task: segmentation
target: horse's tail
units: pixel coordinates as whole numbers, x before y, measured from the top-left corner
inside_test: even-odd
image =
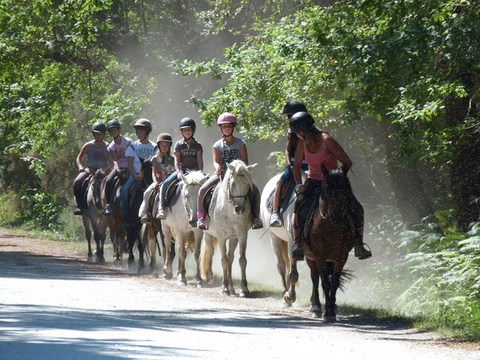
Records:
[[[145,253],[146,259],[149,259],[151,255],[150,253],[149,240],[148,231],[148,227],[146,224],[142,224],[141,229],[140,227],[140,232],[139,236],[140,236],[139,240],[143,243],[143,248]]]
[[[215,248],[218,243],[217,239],[213,237],[204,237],[202,243],[201,241],[201,246],[199,259],[199,263],[201,278],[209,284],[213,284],[212,265],[212,261],[214,253]]]
[[[353,270],[345,269],[343,269],[340,276],[339,289],[343,291],[345,290],[345,285],[355,277]]]

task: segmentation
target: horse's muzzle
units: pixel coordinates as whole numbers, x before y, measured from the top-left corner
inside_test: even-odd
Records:
[[[234,207],[236,214],[242,215],[245,211],[245,207],[244,206],[236,205]]]

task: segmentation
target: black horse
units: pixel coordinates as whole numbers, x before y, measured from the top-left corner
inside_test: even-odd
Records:
[[[139,209],[143,200],[143,196],[144,192],[153,181],[152,176],[152,171],[151,169],[152,165],[151,161],[147,159],[142,162],[141,172],[143,175],[142,180],[138,181],[130,188],[129,195],[129,209],[127,217],[124,224],[127,235],[127,240],[128,264],[129,269],[133,266],[135,258],[134,253],[135,247],[138,251],[139,256],[138,267],[138,273],[141,273],[145,267],[144,254],[144,245],[140,238],[142,224],[138,215]]]

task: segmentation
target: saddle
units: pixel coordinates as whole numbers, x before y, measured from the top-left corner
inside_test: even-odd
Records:
[[[287,182],[282,183],[280,190],[280,200],[279,213],[281,213],[290,205],[289,201],[292,193],[295,187],[295,182],[293,177],[289,177]],[[266,207],[271,213],[273,209],[273,204],[275,189],[273,189],[266,201]]]
[[[218,184],[214,184],[208,189],[206,191],[202,200],[201,198],[202,203],[203,201],[204,208],[206,211],[206,215],[208,215],[209,210],[210,206],[213,196],[214,190],[217,185]]]
[[[85,179],[82,184],[81,188],[82,200],[81,209],[84,210],[87,208],[87,196],[89,184],[91,179],[93,175],[90,172],[89,174]]]
[[[170,184],[166,190],[165,194],[166,200],[166,207],[170,207],[176,203],[180,197],[181,193],[179,183],[181,181],[177,178]]]

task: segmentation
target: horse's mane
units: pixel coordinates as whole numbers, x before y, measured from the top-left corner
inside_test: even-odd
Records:
[[[231,177],[233,181],[239,176],[245,177],[250,187],[253,188],[253,179],[252,175],[247,166],[242,160],[236,160],[232,161],[227,168],[224,179],[222,184],[224,192],[228,192],[228,188]],[[231,167],[235,168],[232,172]]]
[[[193,184],[202,185],[205,181],[206,176],[202,171],[198,170],[196,171],[192,171],[187,173],[186,175],[187,183],[189,184]]]
[[[352,187],[348,177],[344,174],[342,169],[333,169],[328,172],[328,175],[325,176],[324,185],[322,188],[322,194],[326,191],[333,191],[333,192],[341,190],[349,194],[353,193]]]

